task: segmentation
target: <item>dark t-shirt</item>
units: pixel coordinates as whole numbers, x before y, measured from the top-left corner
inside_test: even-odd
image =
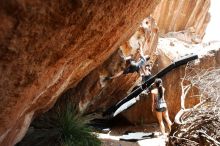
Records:
[[[136,61],[131,61],[129,66],[125,69],[124,70],[123,74],[125,74],[137,72],[138,73],[140,69],[145,63],[146,62],[145,58],[141,56],[142,57],[138,60],[140,61],[134,62]]]

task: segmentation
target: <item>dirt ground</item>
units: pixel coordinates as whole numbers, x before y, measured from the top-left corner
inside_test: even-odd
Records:
[[[139,146],[137,142],[132,142],[120,141],[108,139],[104,139],[100,140],[102,141],[102,146]]]
[[[156,123],[152,123],[154,124],[139,125],[135,125],[127,126],[127,125],[125,126],[115,127],[111,129],[111,134],[114,135],[120,135],[124,134],[128,132],[147,132],[151,133],[152,132],[160,132],[159,125]]]
[[[160,133],[159,125],[156,123],[153,124],[137,126],[126,126],[114,127],[109,133],[110,135],[115,136],[119,136],[129,132],[129,133],[132,132],[141,132],[152,133],[152,132],[156,133]],[[102,146],[139,146],[138,142],[131,142],[118,140],[108,139],[101,139],[102,143]]]

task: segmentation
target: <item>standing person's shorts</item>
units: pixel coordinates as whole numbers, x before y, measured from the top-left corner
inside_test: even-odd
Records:
[[[165,107],[161,107],[163,108],[156,108],[155,110],[158,112],[163,112],[167,110],[167,108]]]

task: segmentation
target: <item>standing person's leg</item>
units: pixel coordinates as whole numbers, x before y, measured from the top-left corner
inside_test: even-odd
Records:
[[[160,129],[163,135],[165,135],[165,128],[162,117],[162,112],[157,112],[156,110],[156,114],[160,127]]]
[[[168,108],[166,111],[162,112],[162,114],[167,123],[169,130],[170,131],[171,131],[171,127],[172,123],[169,117],[168,110]]]

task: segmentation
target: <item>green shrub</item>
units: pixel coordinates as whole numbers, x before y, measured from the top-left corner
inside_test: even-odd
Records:
[[[59,107],[48,113],[44,114],[34,121],[28,131],[28,132],[24,138],[18,145],[19,146],[30,146],[28,145],[35,146],[100,146],[101,144],[100,140],[95,135],[91,133],[91,129],[87,126],[86,127],[85,119],[84,119],[78,114],[76,112],[75,108],[69,104],[66,107],[62,108]]]

